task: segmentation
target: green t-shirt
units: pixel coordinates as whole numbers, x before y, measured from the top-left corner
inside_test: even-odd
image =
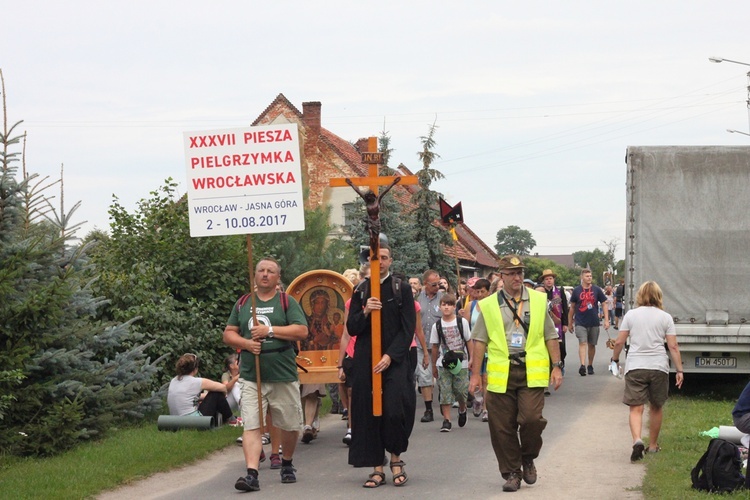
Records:
[[[262,382],[289,382],[298,380],[295,349],[292,342],[275,338],[262,341],[260,360]],[[256,295],[256,315],[258,323],[271,326],[302,325],[307,326],[305,315],[299,303],[288,295],[288,310],[284,312],[278,292],[273,298],[268,301],[259,300]],[[252,325],[252,300],[248,299],[238,312],[237,302],[233,308],[228,321],[229,325],[239,327],[241,335],[245,338],[251,338],[250,329]],[[240,377],[251,382],[256,380],[255,363],[255,356],[250,352],[242,351],[240,358]]]

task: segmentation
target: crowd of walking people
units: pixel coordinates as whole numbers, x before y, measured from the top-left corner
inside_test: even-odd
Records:
[[[579,285],[568,292],[556,283],[557,273],[546,268],[536,282],[525,276],[526,266],[518,254],[501,257],[497,273],[460,280],[455,288],[434,269],[412,277],[392,273],[392,249],[379,245],[380,297],[371,294],[369,264],[343,272],[354,288],[342,317],[330,318],[330,326],[341,325],[335,339],[325,340],[338,351],[337,377],[341,383],[327,385],[333,400],[333,409],[346,423],[342,442],[348,446],[348,464],[371,469],[362,486],[375,489],[387,482],[386,466],[396,487],[404,486],[409,478],[403,458],[417,417],[421,425],[433,422],[441,433],[454,431],[454,408],[458,429],[466,426],[469,412],[486,425],[506,493],[537,481],[536,459],[542,450],[542,434],[547,424],[543,414],[545,399],[562,385],[566,358],[565,335],[570,332],[578,339],[579,376],[594,376],[593,364],[601,326],[608,330],[612,319],[620,326],[611,361],[616,363],[627,340],[631,348],[625,367],[626,386],[623,403],[629,406],[633,445],[631,461],[639,461],[645,451],[659,451],[658,438],[667,391],[669,366],[666,352],[656,355],[657,346],[667,344],[674,366],[678,367],[677,387],[682,386],[681,362],[671,317],[662,311],[661,291],[653,281],[642,285],[637,297],[638,307],[623,316],[622,284],[604,290],[593,284],[591,270],[583,269]],[[258,464],[266,458],[262,445],[271,444],[271,469],[279,469],[282,483],[297,482],[293,456],[298,442],[309,444],[318,436],[320,401],[326,395],[326,385],[300,385],[295,360],[297,343],[309,341],[309,317],[298,302],[281,290],[281,265],[272,258],[262,258],[255,267],[255,301],[241,299],[233,306],[223,336],[224,342],[240,354],[228,357],[222,383],[198,378],[198,356],[186,354],[178,360],[177,375],[170,385],[170,409],[180,414],[208,414],[243,427],[241,439],[247,471],[234,483],[238,491],[260,490]],[[650,445],[641,440],[641,419],[646,402],[650,407]],[[373,412],[373,378],[382,378],[382,409]],[[372,312],[379,311],[381,331],[372,332]],[[372,360],[372,342],[380,342],[381,358]],[[259,374],[255,372],[256,360],[262,358]]]

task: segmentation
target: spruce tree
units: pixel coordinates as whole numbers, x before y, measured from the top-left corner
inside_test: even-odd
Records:
[[[92,294],[89,279],[83,270],[89,265],[86,256],[87,246],[69,246],[76,229],[70,222],[74,210],[65,213],[61,199],[59,212],[55,211],[46,192],[50,185],[45,180],[17,170],[23,156],[11,149],[19,144],[21,137],[15,131],[21,122],[8,127],[4,81],[0,71],[0,87],[3,105],[3,128],[0,132],[0,343],[0,449],[15,455],[49,455],[61,452],[83,441],[101,435],[113,426],[160,407],[161,401],[149,392],[149,384],[156,370],[143,354],[144,344],[127,349],[120,345],[127,341],[137,343],[128,323],[102,323],[93,318],[102,301]]]
[[[443,174],[432,167],[432,163],[441,156],[434,151],[436,145],[435,136],[437,127],[434,122],[430,127],[426,136],[419,137],[424,148],[417,153],[423,167],[417,172],[420,189],[413,194],[413,201],[416,206],[413,213],[416,220],[416,240],[422,244],[427,256],[422,269],[433,269],[439,272],[441,276],[445,276],[451,281],[455,283],[455,262],[444,254],[444,248],[454,245],[449,233],[439,226],[440,216],[438,208],[441,194],[430,189],[432,182],[444,178]]]

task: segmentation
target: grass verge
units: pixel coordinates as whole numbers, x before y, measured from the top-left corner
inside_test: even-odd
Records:
[[[241,429],[227,426],[209,431],[186,430],[175,432],[159,432],[154,419],[140,426],[113,431],[102,441],[83,444],[75,449],[55,457],[45,458],[19,458],[0,455],[0,499],[29,499],[40,498],[71,499],[90,498],[104,491],[165,471],[195,462],[220,449],[235,445],[235,440],[241,433]],[[327,395],[322,401],[321,416],[330,412],[331,400]]]
[[[159,432],[154,422],[147,425],[114,431],[105,439],[99,442],[84,444],[71,451],[55,457],[21,459],[2,457],[0,469],[0,498],[28,499],[35,498],[78,499],[91,497],[105,490],[201,459],[213,452],[234,443],[241,431],[230,426],[210,431],[187,430],[175,432]]]
[[[646,456],[647,471],[642,490],[646,499],[706,499],[706,493],[691,489],[690,472],[709,445],[710,438],[701,436],[700,433],[721,425],[733,426],[731,412],[738,397],[747,382],[747,376],[703,376],[699,379],[688,373],[682,391],[671,390],[670,399],[665,407],[664,420],[659,440],[662,452]],[[742,491],[721,498],[748,498],[748,491]]]

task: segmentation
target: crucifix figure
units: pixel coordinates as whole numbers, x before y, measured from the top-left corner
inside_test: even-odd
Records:
[[[377,137],[369,137],[368,142],[368,151],[362,153],[362,162],[368,164],[368,177],[334,178],[330,179],[330,187],[352,187],[364,201],[367,209],[367,218],[366,227],[369,234],[370,246],[370,261],[371,265],[370,292],[371,297],[380,298],[380,272],[379,249],[380,219],[379,221],[380,202],[385,194],[394,186],[399,183],[403,185],[419,183],[415,175],[380,177],[378,167],[382,160],[382,154],[377,152]],[[381,321],[380,310],[371,312],[372,350],[373,367],[382,358],[381,329]],[[380,373],[373,373],[372,382],[373,415],[378,416],[382,415],[382,378]],[[378,194],[378,186],[386,186],[382,193]],[[359,187],[368,187],[366,191]]]
[[[346,183],[350,185],[364,201],[367,212],[367,217],[365,220],[366,229],[369,233],[370,248],[373,254],[377,254],[377,250],[379,243],[379,237],[381,230],[381,225],[379,217],[380,206],[380,202],[384,196],[392,187],[400,182],[401,177],[397,177],[378,195],[371,190],[368,190],[363,193],[349,178],[345,179]]]

